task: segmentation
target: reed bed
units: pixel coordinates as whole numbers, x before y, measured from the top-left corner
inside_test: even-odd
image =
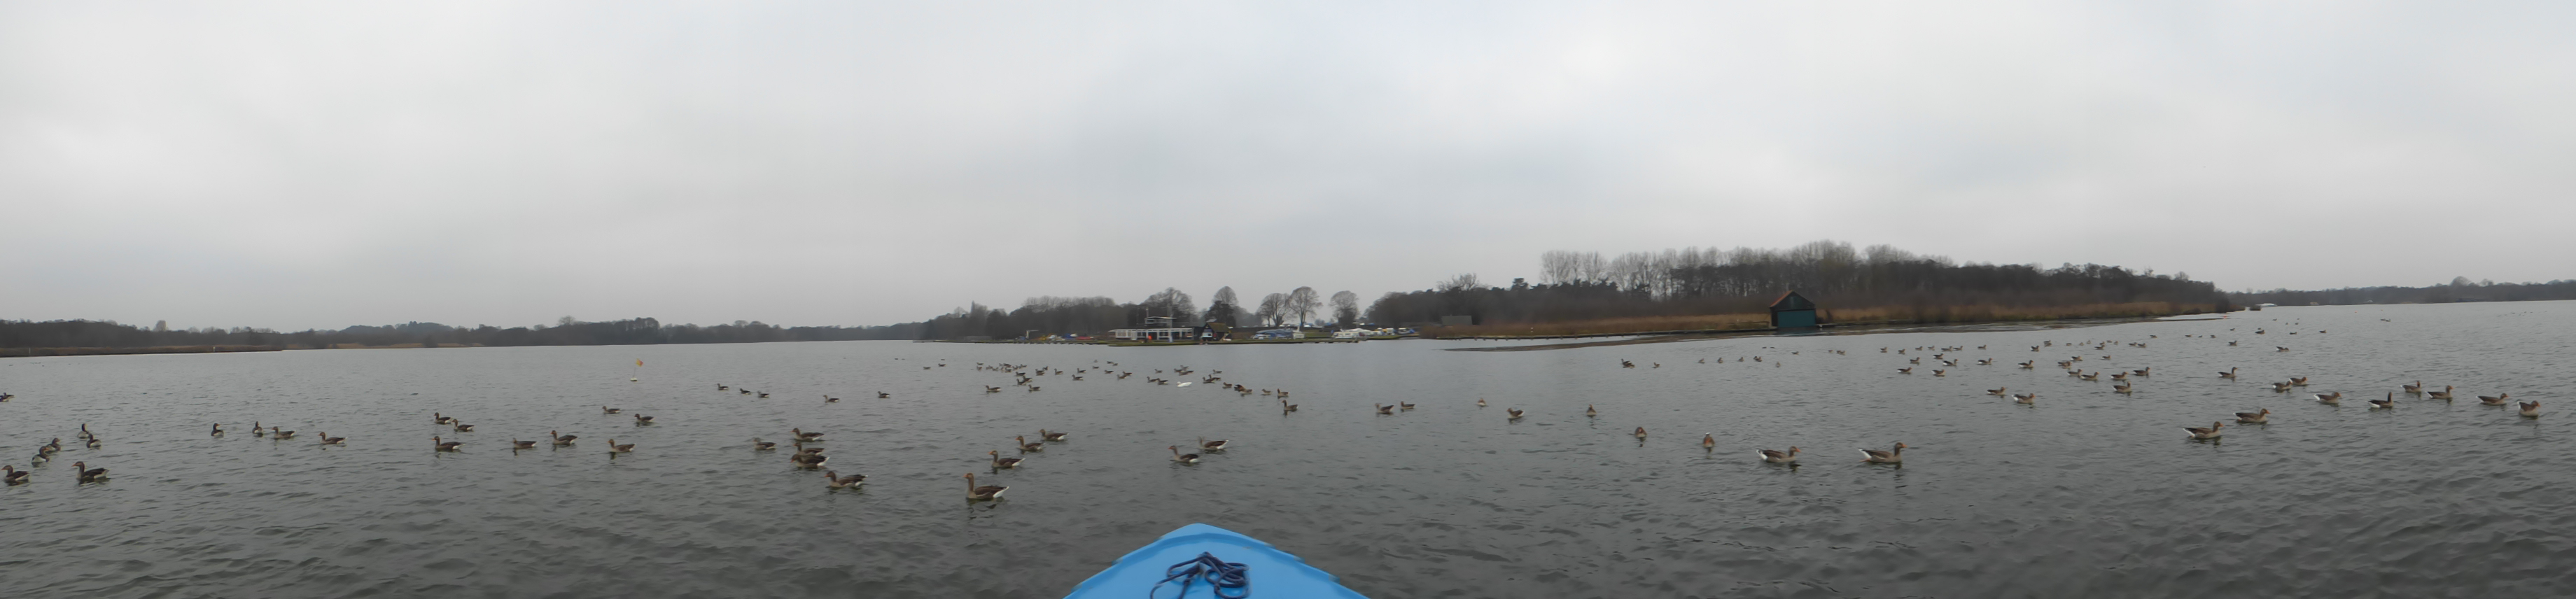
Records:
[[[2140,318],[2216,312],[2219,306],[2209,303],[2131,302],[2041,306],[2017,306],[1987,303],[1971,304],[1882,306],[1819,310],[1820,317],[1829,324],[1912,324],[2002,322],[2105,318]],[[1488,325],[1433,327],[1420,329],[1425,338],[1597,336],[1652,333],[1760,330],[1770,328],[1768,312],[1681,316],[1636,317],[1533,323],[1500,323]]]

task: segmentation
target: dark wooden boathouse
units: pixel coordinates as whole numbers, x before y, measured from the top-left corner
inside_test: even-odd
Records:
[[[1794,329],[1815,328],[1819,326],[1816,304],[1793,291],[1787,291],[1770,305],[1770,321],[1772,326],[1779,329]]]

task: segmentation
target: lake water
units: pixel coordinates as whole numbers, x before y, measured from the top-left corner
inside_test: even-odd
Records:
[[[0,359],[0,457],[25,469],[35,446],[60,436],[69,448],[25,485],[0,489],[0,597],[1053,597],[1160,533],[1196,521],[1270,540],[1373,597],[2533,597],[2576,596],[2576,471],[2566,460],[2576,302],[2285,308],[2215,320],[1748,338],[1524,352],[1443,351],[1502,342],[1406,341],[1294,346],[1127,348],[878,342],[602,347],[370,350]],[[747,440],[787,438],[791,426],[825,433],[832,468],[871,476],[862,490],[839,490]],[[1274,398],[1144,381],[1221,370],[1225,381],[1292,391],[1301,411],[1282,415]],[[989,473],[985,455],[1041,428],[1072,433],[1018,470]],[[1031,393],[976,362],[1096,369],[1113,360],[1135,377],[1044,375]],[[2079,354],[2087,370],[2153,367],[2132,397],[2066,375],[2052,363]],[[2370,410],[2364,401],[2415,380],[2460,387],[2457,403],[2400,395],[2396,410]],[[1967,346],[1947,376],[1880,347]],[[1194,467],[1171,464],[1166,447],[1204,436],[1236,445]],[[963,500],[966,472],[1012,488],[997,504]],[[2536,421],[2472,398],[2501,392],[2546,404]],[[509,451],[507,439],[543,439],[550,429],[581,436],[575,448]],[[1910,444],[1903,467],[1860,464],[1858,448]],[[1798,469],[1757,462],[1752,448],[1806,448]],[[2182,427],[2231,421],[2220,443],[2187,441]],[[250,436],[253,420],[302,431],[288,442]],[[113,469],[106,483],[76,484],[70,462]],[[1997,386],[2042,394],[2030,407],[1982,393]],[[599,413],[602,403],[657,417],[654,427]],[[2272,424],[2234,426],[2232,412],[2271,408]],[[432,425],[433,411],[478,425],[467,434]],[[2283,395],[2265,382],[2313,376],[2311,386]],[[468,442],[463,453],[433,453],[432,435]],[[1369,406],[1399,400],[1421,408],[1381,417]],[[772,392],[768,400],[713,390],[720,383]],[[105,443],[85,450],[73,436],[85,422]],[[2330,390],[2348,395],[2340,408],[2306,398]],[[310,438],[323,430],[350,442],[324,449]],[[612,459],[607,439],[639,447]]]

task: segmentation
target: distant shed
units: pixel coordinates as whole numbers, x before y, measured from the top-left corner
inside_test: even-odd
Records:
[[[1816,304],[1793,291],[1787,291],[1770,305],[1771,321],[1772,326],[1779,329],[1816,328],[1819,323]]]

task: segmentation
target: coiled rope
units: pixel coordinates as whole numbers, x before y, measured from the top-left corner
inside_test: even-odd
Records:
[[[1195,581],[1203,579],[1212,587],[1212,594],[1221,599],[1245,599],[1250,596],[1247,568],[1244,564],[1225,562],[1204,551],[1199,557],[1173,565],[1167,569],[1167,577],[1149,589],[1148,598],[1152,599],[1161,586],[1176,580],[1180,581],[1180,593],[1175,598],[1186,597],[1189,586]]]

